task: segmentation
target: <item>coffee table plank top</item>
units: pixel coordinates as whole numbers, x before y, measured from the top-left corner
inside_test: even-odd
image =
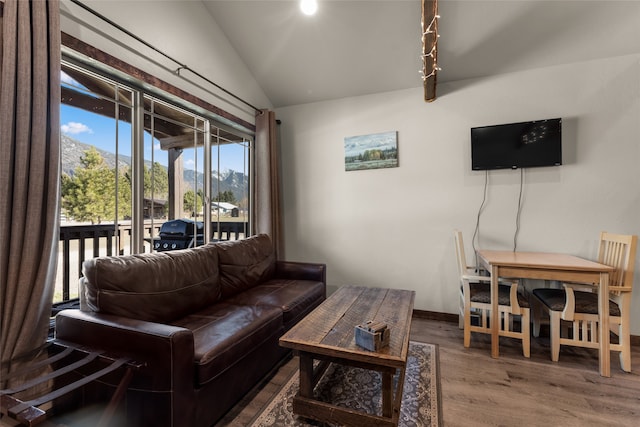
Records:
[[[402,325],[406,328],[404,334],[394,334],[392,329],[390,337],[390,346],[393,348],[400,348],[400,355],[401,359],[406,360],[409,349],[409,343],[408,336],[410,332],[411,317],[413,310],[413,301],[416,293],[412,291],[405,291],[403,293],[395,292],[390,293],[387,297],[384,305],[381,306],[377,316],[383,320],[389,325],[395,324]],[[407,292],[411,292],[411,307],[406,311],[406,304]],[[409,319],[405,318],[409,312]]]
[[[384,289],[376,289],[368,290],[359,294],[357,298],[353,301],[348,310],[341,315],[327,335],[321,339],[320,343],[324,345],[343,347],[348,346],[351,340],[354,339],[354,326],[358,325],[367,320],[374,320],[376,316],[378,308],[383,304],[386,293]],[[355,289],[348,289],[349,292]]]
[[[405,365],[408,351],[408,342],[415,292],[406,290],[343,286],[334,293],[311,313],[280,338],[280,344],[284,347],[326,356],[392,367],[400,367]],[[390,330],[390,345],[375,352],[364,349],[355,344],[354,327],[369,320],[386,322]]]

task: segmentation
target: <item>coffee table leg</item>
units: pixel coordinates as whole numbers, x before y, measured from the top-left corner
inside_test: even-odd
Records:
[[[313,398],[313,358],[309,354],[304,352],[300,352],[299,355],[300,364],[299,379],[299,396],[307,398]]]
[[[382,414],[384,417],[391,418],[393,410],[392,391],[392,374],[388,372],[382,372]]]

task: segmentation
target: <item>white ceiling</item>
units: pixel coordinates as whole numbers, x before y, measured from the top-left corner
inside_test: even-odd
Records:
[[[297,0],[269,0],[255,1],[233,0],[202,0],[207,8],[276,108],[285,106],[374,93],[420,87],[422,83],[419,71],[421,67],[421,0],[353,0],[318,0],[319,10],[315,16],[307,17],[300,12]],[[640,0],[615,1],[561,0],[439,0],[439,22],[438,63],[442,70],[437,73],[440,83],[563,64],[630,54],[640,53]]]

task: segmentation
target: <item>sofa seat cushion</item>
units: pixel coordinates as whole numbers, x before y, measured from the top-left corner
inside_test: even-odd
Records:
[[[270,237],[265,234],[259,234],[242,240],[221,242],[214,244],[218,248],[222,298],[225,299],[251,288],[272,278],[276,268],[276,258]]]
[[[240,305],[261,305],[277,307],[283,312],[283,323],[287,329],[299,321],[301,317],[305,315],[324,299],[325,291],[325,285],[321,282],[302,280],[280,279],[273,279],[246,291],[225,301],[227,302]]]
[[[280,335],[283,331],[281,310],[275,307],[265,306],[241,306],[221,302],[171,323],[175,326],[183,327],[192,330],[194,337],[194,360],[196,371],[196,380],[198,385],[203,385],[227,369],[231,368],[236,362],[255,349],[260,344],[274,335]]]

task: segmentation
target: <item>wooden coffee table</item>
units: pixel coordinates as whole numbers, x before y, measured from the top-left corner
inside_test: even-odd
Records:
[[[293,410],[298,415],[324,422],[331,422],[353,426],[397,426],[400,411],[409,343],[409,336],[415,291],[345,286],[340,288],[311,313],[280,338],[280,345],[294,350],[300,358],[300,384],[298,394],[294,397]],[[313,389],[331,362],[377,371],[382,374],[382,414],[369,414],[333,405],[315,399]],[[355,345],[354,327],[369,320],[385,322],[390,329],[390,345],[377,351],[370,351]],[[396,390],[393,390],[393,376],[399,374]],[[314,359],[320,361],[314,370]]]

